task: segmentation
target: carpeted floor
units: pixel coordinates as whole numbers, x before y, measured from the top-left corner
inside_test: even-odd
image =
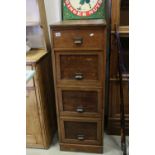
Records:
[[[49,149],[48,150],[40,149],[33,149],[27,148],[26,151],[26,155],[96,155],[98,154],[90,153],[73,152],[60,151],[59,149],[59,145],[56,135],[53,142],[53,143]],[[120,136],[115,136],[104,134],[104,153],[102,154],[107,155],[122,155],[122,152],[120,148]],[[129,139],[127,136],[126,140],[127,138],[127,147],[129,144]],[[128,148],[127,151],[128,153]]]

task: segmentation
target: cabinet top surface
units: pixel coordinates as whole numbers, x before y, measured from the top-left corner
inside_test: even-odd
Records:
[[[106,26],[106,21],[103,19],[96,19],[94,20],[66,20],[55,23],[49,26],[52,28],[57,27],[75,26]]]
[[[26,63],[34,63],[38,61],[44,56],[48,53],[43,49],[33,49],[27,53],[26,56]]]

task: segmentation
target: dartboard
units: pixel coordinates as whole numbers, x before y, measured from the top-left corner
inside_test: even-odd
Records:
[[[98,10],[101,6],[103,2],[103,0],[64,0],[66,6],[70,12],[77,16],[81,16],[82,17],[86,16],[90,16],[98,11]]]

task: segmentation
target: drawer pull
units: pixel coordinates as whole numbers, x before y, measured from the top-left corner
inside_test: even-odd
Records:
[[[79,113],[83,113],[84,111],[83,107],[77,107],[76,111]]]
[[[74,44],[79,45],[81,45],[83,42],[83,38],[81,37],[77,37],[72,40],[74,40]]]
[[[74,79],[75,78],[77,80],[82,80],[84,78],[82,73],[75,73]]]
[[[85,138],[85,136],[81,134],[79,134],[78,136],[77,134],[77,139],[80,140],[84,140]]]

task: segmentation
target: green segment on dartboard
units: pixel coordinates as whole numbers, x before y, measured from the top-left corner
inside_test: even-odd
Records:
[[[74,14],[69,10],[65,4],[64,2],[63,4],[63,20],[67,20],[71,19],[69,20],[76,19],[105,19],[105,3],[103,2],[96,12],[92,14],[89,16],[78,16]],[[80,5],[84,5],[85,3],[91,7],[90,2],[90,0],[80,0],[79,3]],[[77,10],[78,9],[80,10],[79,6],[77,6]]]
[[[80,4],[83,5],[86,1],[86,3],[90,3],[90,0],[80,0]]]

